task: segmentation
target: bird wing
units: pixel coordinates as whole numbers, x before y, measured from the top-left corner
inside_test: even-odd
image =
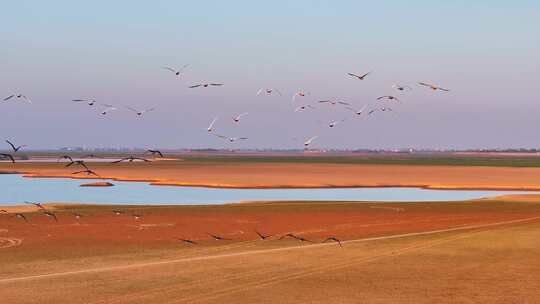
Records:
[[[247,112],[245,112],[240,114],[236,117],[238,118],[242,118],[240,117],[250,114]]]
[[[195,85],[189,86],[189,88],[196,88],[201,86],[201,84],[199,84]]]
[[[342,102],[340,101],[337,103],[344,105],[350,105],[350,104],[346,102]]]
[[[136,113],[140,112],[136,109],[128,106],[127,106],[124,107]]]
[[[89,100],[84,99],[74,99],[71,101],[76,102],[85,102]]]
[[[431,87],[431,85],[423,82],[418,82],[419,85]]]
[[[353,73],[347,73],[348,75],[354,77],[359,78],[361,77]]]
[[[237,139],[242,140],[246,140],[249,138],[245,137],[240,137]]]
[[[182,66],[179,70],[179,72],[180,72],[187,68],[188,66],[189,68],[189,64],[186,64]]]
[[[143,111],[144,112],[150,112],[155,110],[157,108],[153,107],[155,108],[150,108]]]
[[[6,101],[14,97],[16,95],[14,94],[11,95],[3,99],[3,101]]]
[[[229,139],[229,137],[223,135],[217,134],[213,134],[214,136],[225,139]]]
[[[170,71],[174,73],[176,73],[176,70],[170,67],[167,67],[166,66],[162,67],[162,68]]]
[[[216,118],[214,118],[208,128],[208,129],[212,129],[214,125],[217,120],[217,116]]]
[[[329,100],[322,100],[317,102],[321,103],[328,103],[332,101]]]
[[[220,83],[210,83],[211,86],[221,86],[224,84]]]
[[[16,150],[16,148],[14,144],[8,140],[6,140],[6,144],[7,143],[11,146],[13,150]]]
[[[447,91],[447,92],[451,90],[447,89],[444,88],[438,87],[438,89],[443,91]]]
[[[372,71],[368,72],[361,76],[360,78],[364,78],[365,77],[371,73],[371,72]]]

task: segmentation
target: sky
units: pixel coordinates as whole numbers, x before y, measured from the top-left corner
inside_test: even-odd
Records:
[[[32,104],[17,102],[0,103],[0,136],[35,149],[71,146],[102,147],[214,148],[303,148],[303,141],[319,135],[312,148],[360,149],[427,148],[446,149],[540,147],[539,125],[540,121],[540,2],[534,1],[243,1],[54,1],[10,1],[3,4],[3,16],[0,28],[0,96],[23,93],[33,100]],[[375,100],[380,95],[395,95],[402,101],[398,104],[388,104],[394,111],[359,118],[343,107],[317,104],[315,110],[298,113],[293,111],[297,105],[328,99],[343,99],[355,108],[380,106]],[[90,98],[119,108],[106,116],[99,115],[99,107],[71,102],[78,98]],[[233,144],[207,133],[206,129],[213,117],[218,117],[215,132],[226,136],[250,138]],[[450,88],[450,92],[432,91],[417,85],[418,80]],[[188,89],[199,81],[224,83],[222,87]],[[283,95],[255,96],[261,87],[277,88]],[[139,118],[124,107],[157,108]],[[180,67],[189,64],[180,78],[161,68],[165,66]],[[347,76],[347,72],[360,73],[373,71],[363,82]],[[294,103],[290,98],[299,89],[311,94]],[[412,92],[397,92],[392,84],[410,85]],[[249,112],[238,125],[230,118],[241,112]],[[334,128],[328,128],[329,121],[347,120]]]

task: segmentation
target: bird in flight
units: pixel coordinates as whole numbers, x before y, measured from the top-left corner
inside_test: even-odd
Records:
[[[313,241],[308,240],[303,237],[295,235],[292,233],[288,233],[279,238],[279,240],[281,240],[288,237],[291,238],[298,240],[302,242],[308,242],[313,243]]]
[[[117,108],[111,105],[107,104],[103,104],[101,105],[105,107],[103,108],[105,109],[101,110],[100,114],[102,115],[106,115],[110,112],[116,110],[117,110]]]
[[[377,100],[382,101],[382,100],[386,100],[400,102],[400,101],[397,97],[389,95],[384,95],[386,96],[381,96],[377,98]]]
[[[185,243],[193,245],[195,245],[198,243],[194,241],[189,239],[177,238],[177,240],[178,240]]]
[[[233,116],[233,121],[237,123],[239,122],[241,117],[248,115],[248,113],[246,112],[244,113],[242,113],[234,117]]]
[[[364,105],[361,109],[357,110],[353,109],[355,108],[350,107],[346,107],[346,109],[351,110],[349,111],[355,112],[353,113],[359,116],[363,114],[367,105]]]
[[[26,147],[28,146],[26,145],[21,145],[17,146],[8,140],[6,140],[6,144],[7,142],[11,147],[12,149],[15,153],[19,151],[21,148]]]
[[[335,237],[330,237],[326,238],[323,242],[324,243],[332,241],[338,243],[341,248],[343,248],[341,241],[337,238]]]
[[[272,88],[260,88],[256,94],[258,96],[263,93],[266,93],[268,95],[272,94],[274,91],[280,95],[281,97],[282,95],[282,94],[278,89]]]
[[[347,105],[349,106],[350,104],[346,102],[335,100],[322,100],[317,102],[322,103],[327,103],[333,105],[341,104],[342,105]]]
[[[207,234],[216,240],[230,240],[232,239],[225,238],[221,236],[208,233]]]
[[[189,87],[189,88],[193,88],[202,87],[206,88],[210,86],[221,86],[224,84],[220,83],[200,83],[202,84],[197,84],[190,86]]]
[[[137,116],[141,116],[146,113],[149,112],[153,111],[156,109],[154,108],[150,108],[143,110],[138,110],[134,108],[127,106],[126,107],[126,108],[134,112]]]
[[[265,240],[271,237],[271,235],[265,235],[256,230],[255,231],[255,232],[259,237],[261,240]]]
[[[343,120],[334,121],[329,123],[329,127],[332,128],[345,121],[347,120],[345,119],[341,119]]]
[[[314,140],[318,138],[318,136],[314,136],[310,138],[306,141],[304,143],[305,148],[307,149],[311,144]]]
[[[72,160],[71,162],[65,165],[65,167],[69,167],[73,165],[78,165],[86,169],[89,169],[84,160]]]
[[[71,101],[76,102],[86,102],[89,106],[93,106],[96,102],[96,100],[92,99],[74,99]]]
[[[69,161],[71,163],[73,162],[73,158],[71,156],[67,155],[63,155],[59,157],[57,161],[58,162],[60,162],[60,160],[64,160],[64,159]]]
[[[26,201],[23,203],[36,206],[38,209],[42,210],[46,210],[46,208],[40,203],[30,202]]]
[[[208,132],[213,132],[214,130],[214,125],[216,122],[218,118],[216,118],[218,117],[214,118],[210,124],[207,129]]]
[[[358,75],[353,73],[347,73],[347,75],[357,78],[359,80],[364,80],[366,76],[367,76],[373,71],[369,71],[371,72],[368,72],[362,75]]]
[[[449,91],[451,90],[440,87],[436,85],[426,83],[422,82],[418,82],[419,85],[423,86],[428,87],[433,90],[435,91],[439,90],[444,91]]]
[[[58,219],[56,215],[54,213],[47,211],[43,211],[43,214],[48,217],[53,219],[53,221],[54,219],[56,223],[58,223]]]
[[[29,103],[32,103],[32,101],[26,96],[22,94],[13,94],[4,98],[3,101],[5,102],[15,97],[15,98],[19,99],[23,99],[25,101]]]
[[[147,153],[150,153],[152,155],[157,155],[162,158],[164,157],[163,153],[161,151],[152,149],[147,149]]]
[[[14,158],[11,154],[5,153],[0,153],[0,158],[3,159],[8,159],[13,163],[15,163],[15,159]]]
[[[29,223],[28,219],[27,218],[24,214],[20,213],[15,213],[15,217],[22,219],[26,222]]]
[[[400,91],[410,91],[413,89],[409,86],[402,86],[398,84],[394,84],[393,86],[392,84],[392,87]]]
[[[235,142],[239,140],[246,140],[249,138],[245,137],[229,137],[217,134],[214,135],[220,138],[226,139],[230,142],[232,143]]]
[[[181,67],[181,68],[177,70],[177,69],[166,66],[163,66],[162,68],[172,72],[173,73],[177,76],[181,76],[180,75],[183,71],[183,70],[189,66],[188,64],[185,65]]]
[[[131,162],[138,160],[146,162],[151,162],[150,160],[143,158],[136,157],[132,156],[129,156],[112,162],[113,163],[118,163],[126,161]]]
[[[89,176],[91,175],[95,176],[99,176],[95,171],[88,169],[84,169],[86,170],[77,171],[72,173],[73,175],[80,174],[84,173],[85,174]]]
[[[307,104],[306,105],[302,105],[297,107],[298,108],[295,108],[294,112],[297,112],[302,111],[308,109],[315,109],[315,107],[311,105]]]
[[[295,99],[298,97],[305,97],[311,93],[303,91],[299,91],[297,92],[293,95],[292,100],[293,102],[297,100]]]

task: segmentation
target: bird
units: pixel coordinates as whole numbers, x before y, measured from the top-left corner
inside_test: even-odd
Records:
[[[345,121],[347,120],[345,119],[340,120],[331,122],[330,122],[328,126],[331,128],[332,128]]]
[[[24,214],[20,213],[15,213],[15,217],[22,219],[26,222],[29,223],[28,219],[27,218]]]
[[[137,116],[141,116],[146,113],[149,112],[153,111],[156,109],[154,108],[150,108],[143,110],[138,110],[134,108],[127,106],[126,107],[126,108],[134,112]]]
[[[273,93],[274,91],[280,95],[281,97],[282,95],[282,94],[278,89],[272,88],[260,88],[256,94],[258,96],[263,92],[269,95]]]
[[[193,88],[202,87],[206,88],[210,86],[221,86],[224,84],[220,83],[200,83],[202,84],[197,84],[190,86],[189,87],[189,88]]]
[[[57,217],[54,213],[47,211],[43,211],[43,214],[48,217],[54,219],[56,223],[57,222],[58,224],[58,219]]]
[[[6,97],[2,100],[5,102],[15,97],[16,98],[21,99],[21,98],[25,101],[29,103],[33,103],[32,102],[28,97],[24,95],[19,93],[20,94],[13,94]]]
[[[350,105],[349,103],[341,101],[333,100],[322,100],[317,102],[322,103],[328,103],[332,105],[338,105],[336,104],[346,105]]]
[[[100,114],[103,115],[107,115],[109,112],[117,110],[117,108],[111,105],[107,104],[103,104],[101,105],[105,107],[103,110],[101,110]]]
[[[125,161],[132,162],[136,160],[138,160],[146,162],[151,162],[150,160],[143,158],[136,157],[132,156],[129,156],[112,162],[113,163],[119,163]]]
[[[61,160],[67,159],[66,160],[70,161],[71,164],[73,162],[73,158],[71,156],[67,155],[63,155],[59,157],[57,161],[58,163]]]
[[[307,149],[309,146],[314,140],[318,138],[318,136],[314,136],[310,138],[306,141],[304,143],[305,148]]]
[[[147,152],[151,154],[152,155],[159,155],[159,157],[163,158],[164,156],[162,152],[158,150],[152,149],[147,149]]]
[[[391,86],[394,88],[395,88],[400,91],[404,91],[408,90],[409,91],[413,89],[409,86],[403,86],[396,84],[395,84]]]
[[[233,116],[233,121],[237,123],[239,122],[241,117],[248,115],[248,113],[246,112],[244,113],[242,113],[234,117]]]
[[[357,78],[359,80],[364,80],[366,76],[367,76],[373,71],[369,71],[371,72],[368,72],[362,75],[358,75],[353,73],[346,73],[350,76]]]
[[[302,111],[308,109],[315,109],[315,107],[309,104],[305,104],[307,105],[303,105],[296,107],[298,108],[295,108],[294,112],[297,112]]]
[[[0,153],[0,158],[5,159],[7,158],[8,159],[13,163],[15,163],[16,162],[14,158],[11,154],[5,153]]]
[[[297,97],[306,97],[304,96],[311,94],[308,92],[303,91],[299,91],[297,92],[293,95],[292,99],[293,103],[295,101]]]
[[[246,140],[249,138],[245,137],[229,137],[217,134],[214,135],[220,138],[226,139],[230,142],[232,143],[235,142],[239,140]]]
[[[180,75],[184,69],[188,67],[190,65],[186,64],[184,65],[179,69],[178,70],[167,66],[163,66],[162,68],[168,70],[172,72],[177,76],[181,76]]]
[[[256,230],[255,231],[255,232],[259,237],[262,240],[266,240],[266,239],[271,237],[271,235],[265,235]]]
[[[179,238],[175,238],[178,240],[185,243],[193,245],[197,245],[197,242],[196,242],[192,240]]]
[[[291,233],[288,233],[279,238],[279,240],[283,239],[288,237],[293,238],[302,242],[309,242],[313,243],[313,241],[311,241],[300,236],[297,236]]]
[[[94,171],[89,169],[85,169],[87,170],[75,171],[77,172],[72,172],[73,175],[84,173],[89,176],[89,175],[98,176],[100,175],[98,174]]]
[[[89,106],[93,106],[96,102],[96,100],[92,99],[74,99],[71,101],[76,102],[86,102]]]
[[[426,83],[422,82],[418,82],[419,85],[428,87],[433,90],[435,91],[440,90],[445,91],[449,91],[451,90],[440,87],[436,85]]]
[[[387,100],[392,101],[394,100],[398,102],[400,101],[397,97],[389,95],[383,95],[385,96],[381,96],[376,99],[380,101],[383,100]]]
[[[324,243],[331,241],[337,242],[342,249],[343,247],[341,241],[335,237],[330,237],[326,238],[323,242]]]
[[[73,165],[78,165],[88,170],[89,168],[86,164],[84,160],[72,160],[71,162],[65,165],[65,167],[69,167]]]
[[[351,111],[355,113],[354,114],[358,115],[358,116],[363,114],[365,109],[367,106],[368,105],[364,105],[361,109],[357,110],[353,109],[355,108],[349,107],[347,107],[345,108]]]
[[[17,146],[13,144],[13,143],[8,140],[4,141],[9,144],[14,152],[16,153],[17,152],[22,148],[25,147],[27,147],[27,145],[21,145]]]
[[[41,210],[46,210],[46,209],[42,204],[38,202],[39,203],[25,201],[24,203],[26,204],[33,205],[40,209]]]
[[[213,132],[214,128],[214,124],[215,124],[218,118],[216,118],[218,117],[214,118],[210,124],[207,129],[208,132]]]
[[[207,234],[216,240],[230,240],[232,239],[225,238],[221,236],[208,233]]]

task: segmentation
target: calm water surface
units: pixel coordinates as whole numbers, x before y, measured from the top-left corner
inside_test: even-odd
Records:
[[[201,204],[219,204],[243,201],[272,200],[330,200],[365,201],[440,201],[463,200],[509,194],[530,193],[535,192],[511,191],[480,191],[458,190],[431,190],[415,188],[352,188],[330,189],[226,189],[191,187],[165,186],[153,186],[143,182],[122,182],[112,181],[116,185],[112,187],[79,187],[80,184],[104,180],[78,180],[66,178],[25,178],[19,175],[11,174],[0,175],[0,205],[10,205],[17,204],[27,201],[116,204],[176,204],[180,205]]]

